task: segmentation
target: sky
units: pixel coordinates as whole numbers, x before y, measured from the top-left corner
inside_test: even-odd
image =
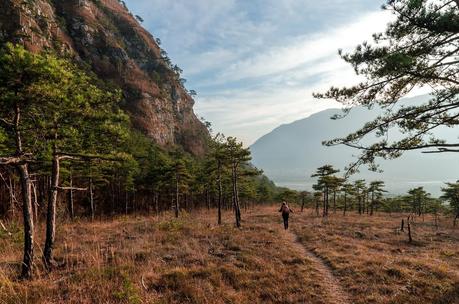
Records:
[[[373,33],[383,31],[392,18],[391,14],[380,9],[381,2],[373,0],[217,0],[125,0],[131,11],[144,19],[143,26],[152,33],[155,38],[159,38],[172,61],[184,70],[183,78],[187,79],[186,88],[197,91],[195,113],[211,122],[214,132],[222,132],[228,136],[236,136],[248,146],[257,139],[282,124],[290,123],[327,108],[340,106],[333,101],[315,100],[311,93],[323,91],[332,85],[337,86],[355,84],[358,80],[351,67],[339,58],[338,49],[350,51],[363,41],[370,41]]]

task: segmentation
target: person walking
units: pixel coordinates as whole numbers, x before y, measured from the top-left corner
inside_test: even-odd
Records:
[[[279,212],[282,212],[282,216],[284,225],[284,229],[287,230],[288,228],[288,226],[289,214],[295,212],[290,208],[289,207],[285,201],[284,202],[283,201],[280,209]]]

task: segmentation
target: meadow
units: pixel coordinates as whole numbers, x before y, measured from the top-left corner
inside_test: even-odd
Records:
[[[60,267],[51,273],[46,272],[40,260],[36,259],[36,278],[31,281],[18,281],[22,251],[22,231],[12,222],[7,227],[12,235],[0,231],[0,303],[409,303],[459,303],[459,234],[449,218],[441,218],[437,228],[430,217],[416,218],[412,225],[413,243],[408,243],[406,233],[400,231],[400,222],[404,214],[377,214],[373,216],[349,214],[345,217],[340,214],[330,214],[328,220],[315,216],[313,210],[293,213],[291,220],[291,230],[284,232],[276,206],[252,208],[243,214],[242,229],[234,228],[233,215],[229,212],[223,216],[224,225],[216,225],[216,210],[205,210],[182,214],[178,220],[168,213],[158,216],[132,216],[92,222],[84,220],[58,225],[55,255]],[[38,240],[36,249],[41,250],[42,240]]]

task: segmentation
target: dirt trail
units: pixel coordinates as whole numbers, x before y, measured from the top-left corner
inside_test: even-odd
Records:
[[[351,304],[352,302],[347,292],[342,288],[341,284],[337,278],[333,275],[332,270],[322,258],[317,255],[312,251],[304,247],[298,240],[296,235],[290,231],[284,231],[285,236],[291,241],[292,246],[302,253],[317,266],[315,268],[323,279],[322,283],[324,287],[328,289],[327,296],[330,304]]]

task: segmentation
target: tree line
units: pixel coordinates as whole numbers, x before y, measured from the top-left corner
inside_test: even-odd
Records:
[[[361,165],[367,165],[372,171],[379,171],[378,159],[394,159],[403,155],[406,151],[417,150],[423,153],[459,153],[459,143],[454,141],[449,142],[433,131],[448,128],[456,128],[459,124],[459,60],[459,0],[424,1],[400,0],[387,0],[381,9],[391,12],[395,18],[387,26],[383,32],[373,34],[371,41],[365,41],[348,53],[338,50],[340,57],[352,66],[357,75],[363,76],[361,82],[345,87],[332,86],[325,92],[314,93],[314,97],[322,99],[333,99],[342,104],[344,109],[342,115],[336,115],[331,119],[339,119],[345,117],[358,105],[370,109],[376,106],[384,110],[382,114],[353,132],[340,138],[330,139],[322,143],[327,146],[343,145],[357,149],[360,153],[345,169],[345,177],[358,172]],[[353,198],[353,207],[361,214],[374,211],[375,207],[390,212],[396,211],[407,212],[420,216],[429,211],[435,215],[440,211],[452,214],[456,223],[459,213],[459,183],[446,183],[442,189],[443,195],[438,199],[432,198],[422,187],[411,189],[407,195],[395,197],[381,196],[384,183],[377,181],[367,184],[362,179],[351,183],[334,175],[338,171],[330,166],[323,166],[313,175],[319,179],[314,188],[323,200],[323,215],[328,216],[330,194],[334,198],[338,191],[344,194],[344,212],[349,206],[346,202],[348,197]],[[404,99],[408,93],[423,87],[430,89],[430,98],[427,102],[417,103]]]
[[[454,227],[459,217],[459,181],[452,183],[447,183],[441,188],[442,194],[439,198],[435,198],[422,187],[411,188],[405,195],[390,195],[385,189],[385,183],[379,180],[367,182],[363,179],[359,179],[351,181],[347,178],[336,175],[339,171],[331,165],[325,165],[318,168],[312,176],[317,178],[317,182],[313,186],[314,192],[298,192],[292,193],[293,199],[304,205],[314,208],[317,216],[327,217],[331,207],[334,213],[341,211],[344,216],[350,211],[354,211],[361,215],[367,214],[371,216],[377,211],[389,213],[408,213],[420,217],[426,214],[430,214],[434,216],[436,224],[438,214],[451,215],[454,219]]]
[[[69,218],[84,217],[93,220],[98,217],[139,212],[145,213],[152,212],[159,213],[172,210],[177,218],[182,210],[217,207],[216,221],[220,224],[222,210],[234,211],[236,227],[241,227],[241,210],[254,204],[272,201],[278,190],[274,184],[250,164],[250,151],[235,138],[218,135],[208,138],[208,153],[201,157],[192,156],[179,147],[166,150],[159,147],[132,127],[128,116],[120,107],[123,96],[120,90],[102,81],[70,60],[59,58],[52,54],[33,54],[21,46],[8,43],[0,51],[0,167],[0,218],[13,221],[22,214],[24,234],[24,252],[21,277],[30,279],[33,274],[33,263],[35,256],[35,224],[42,219],[46,219],[46,233],[43,254],[43,261],[46,268],[50,271],[56,264],[53,254],[55,243],[57,217]]]

